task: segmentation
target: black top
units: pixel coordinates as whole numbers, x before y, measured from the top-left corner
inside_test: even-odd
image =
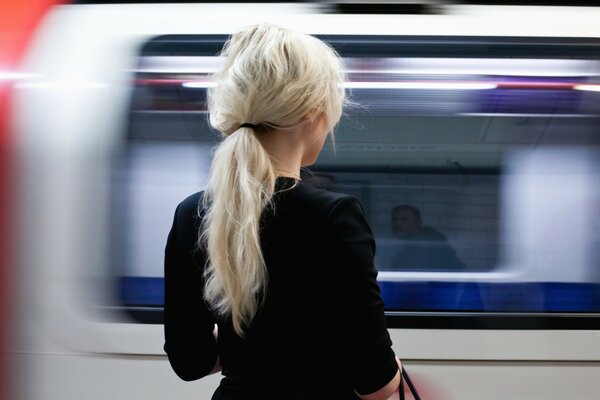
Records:
[[[326,390],[336,394],[334,399],[355,398],[352,388],[363,394],[378,390],[391,380],[398,370],[384,318],[384,307],[376,279],[377,273],[373,263],[375,241],[359,201],[354,197],[322,190],[302,182],[293,188],[294,178],[278,177],[272,205],[262,213],[260,236],[264,259],[268,270],[268,284],[265,302],[241,338],[234,332],[230,318],[221,319],[208,309],[203,299],[203,270],[207,254],[196,246],[199,224],[204,212],[199,204],[203,192],[192,195],[179,204],[167,242],[165,256],[165,349],[172,367],[179,377],[187,381],[201,378],[211,371],[219,354],[224,375],[234,382],[246,380],[253,382],[294,382],[298,389],[310,393]],[[213,325],[219,324],[218,344],[213,337]]]

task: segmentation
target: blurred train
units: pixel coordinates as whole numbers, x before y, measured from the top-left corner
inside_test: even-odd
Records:
[[[124,4],[56,6],[44,18],[28,50],[22,73],[15,83],[13,120],[16,144],[18,201],[17,345],[13,355],[16,399],[209,399],[220,378],[216,375],[190,384],[177,380],[162,351],[162,268],[164,244],[177,202],[205,185],[212,149],[220,137],[207,124],[205,99],[210,77],[222,61],[218,54],[229,34],[255,22],[268,21],[321,37],[340,52],[348,72],[347,88],[353,101],[335,132],[335,144],[326,145],[315,166],[305,171],[304,180],[360,198],[377,239],[376,262],[394,348],[412,372],[424,399],[597,399],[600,392],[600,21],[599,8],[437,6],[420,15],[385,14],[342,13],[328,4]]]

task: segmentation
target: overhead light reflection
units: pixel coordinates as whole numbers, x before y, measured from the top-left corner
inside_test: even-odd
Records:
[[[27,73],[12,72],[0,71],[0,80],[21,80],[37,78],[39,75],[35,74]]]
[[[188,88],[196,88],[203,89],[216,86],[216,84],[212,82],[200,81],[192,81],[190,82],[186,82],[182,83],[182,86]]]
[[[586,84],[582,85],[575,85],[574,88],[576,90],[587,91],[591,91],[600,92],[600,84]]]
[[[20,89],[38,89],[61,90],[76,90],[99,89],[106,88],[107,84],[101,82],[86,80],[81,80],[73,79],[71,80],[49,80],[29,81],[18,83],[15,86]]]
[[[358,89],[406,89],[429,90],[484,90],[497,88],[497,85],[493,83],[481,83],[459,82],[347,82],[343,84],[345,88]]]

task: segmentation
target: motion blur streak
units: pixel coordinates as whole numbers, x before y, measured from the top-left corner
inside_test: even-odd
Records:
[[[15,200],[13,196],[15,184],[10,166],[14,164],[11,153],[11,127],[9,118],[11,105],[10,94],[12,84],[18,75],[18,70],[21,58],[32,35],[38,23],[48,9],[59,1],[53,0],[25,0],[21,1],[7,0],[0,0],[0,11],[2,15],[0,22],[0,400],[13,398],[11,394],[11,377],[9,373],[15,369],[9,366],[9,351],[11,347],[10,328],[15,325],[11,323],[11,292],[14,288],[11,284],[11,272],[9,268],[13,255],[8,252],[17,245],[13,239],[16,235],[9,235],[9,228],[16,226],[12,220],[12,206]]]

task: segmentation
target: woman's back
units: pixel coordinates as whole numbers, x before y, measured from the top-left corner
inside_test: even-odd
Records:
[[[191,196],[181,203],[167,248],[166,278],[170,283],[165,294],[166,350],[174,368],[181,375],[203,376],[199,360],[212,356],[214,350],[196,346],[203,332],[194,332],[218,322],[219,329],[217,349],[226,379],[220,392],[223,398],[248,398],[230,395],[232,391],[247,390],[246,395],[266,390],[277,392],[280,399],[319,392],[325,398],[325,391],[330,391],[335,398],[355,399],[354,388],[363,393],[370,393],[384,386],[398,370],[383,317],[383,305],[380,299],[373,262],[374,240],[359,203],[354,197],[317,189],[305,183],[296,184],[292,178],[278,177],[272,206],[264,210],[261,220],[261,243],[269,279],[264,304],[242,337],[235,333],[230,319],[214,315],[201,300],[203,267],[207,257],[202,248],[195,250],[195,239],[202,216],[197,217],[202,193]],[[170,307],[182,293],[197,293],[199,300],[173,315]],[[178,342],[179,352],[171,351],[170,342]],[[174,240],[185,245],[177,247]]]

